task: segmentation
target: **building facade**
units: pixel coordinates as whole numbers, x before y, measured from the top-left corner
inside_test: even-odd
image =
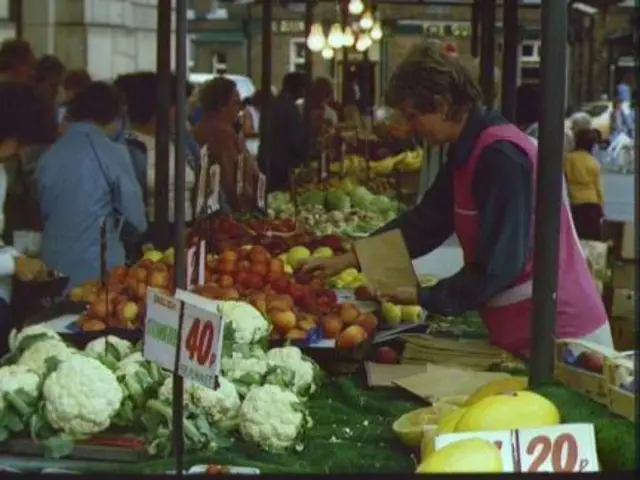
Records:
[[[232,5],[206,0],[194,0],[192,5],[190,25],[191,67],[193,72],[223,72],[248,75],[257,86],[261,83],[261,7],[257,5]],[[383,39],[372,48],[369,55],[374,64],[376,92],[382,91],[389,76],[411,47],[428,37],[437,38],[455,44],[461,56],[470,56],[471,10],[468,5],[436,6],[394,6],[382,3],[379,8],[385,31]],[[586,83],[587,62],[593,61],[594,76],[591,80],[591,97],[607,90],[607,35],[628,28],[629,15],[625,8],[615,8],[605,14],[600,14],[595,17],[593,60],[571,54],[579,48],[586,49],[587,37],[578,38],[573,14],[570,28],[568,61],[566,66],[569,84],[568,93],[570,97],[577,91],[588,97],[583,86],[576,90],[576,84]],[[274,1],[272,30],[272,84],[277,87],[287,72],[304,68],[305,43],[303,14],[280,6]],[[540,6],[528,5],[520,9],[521,35],[519,53],[519,83],[535,82],[539,79],[540,56]],[[341,58],[325,60],[318,54],[313,55],[313,74],[331,77],[339,84]],[[323,23],[326,32],[338,18],[335,6],[330,3],[319,3],[315,10],[315,19]],[[502,58],[501,7],[496,14],[496,66],[500,69]],[[350,53],[350,62],[355,59]]]

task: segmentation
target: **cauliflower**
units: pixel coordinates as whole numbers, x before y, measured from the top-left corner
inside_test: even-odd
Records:
[[[288,389],[295,393],[302,398],[307,398],[316,390],[319,379],[320,370],[316,364],[310,359],[302,354],[299,348],[292,346],[287,346],[280,348],[274,348],[267,352],[268,369],[265,380],[266,383],[278,385]]]
[[[239,301],[226,301],[220,303],[219,311],[225,322],[225,326],[230,326],[233,333],[234,343],[247,344],[254,344],[266,339],[271,330],[271,325],[256,308],[247,303]]]
[[[115,368],[117,363],[129,355],[133,352],[134,346],[128,341],[113,335],[109,335],[97,338],[88,343],[85,348],[85,352],[92,356],[111,368]]]
[[[294,393],[275,385],[265,385],[255,388],[249,392],[240,409],[240,431],[244,439],[257,445],[265,451],[276,453],[281,452],[293,446],[299,447],[303,445],[296,445],[306,427],[310,426],[311,422],[302,402]]]
[[[242,349],[233,352],[229,355],[222,358],[221,365],[222,374],[235,385],[241,397],[244,397],[252,388],[261,384],[267,371],[268,367],[266,354],[260,349],[256,347],[252,348]]]
[[[40,391],[40,377],[33,371],[23,366],[15,365],[0,367],[0,443],[8,437],[10,432],[19,432],[23,430],[32,414],[36,409]]]
[[[201,411],[206,417],[211,424],[222,429],[227,430],[234,428],[237,424],[237,418],[241,402],[237,391],[234,385],[230,381],[219,375],[219,387],[215,390],[187,380],[184,381],[184,402],[187,407],[193,407]],[[167,378],[158,393],[158,398],[164,402],[171,404],[173,399],[173,378]]]
[[[51,339],[40,341],[32,345],[24,351],[18,360],[17,364],[31,369],[41,376],[45,376],[49,368],[47,360],[51,358],[63,361],[72,356],[75,352],[65,344],[58,340]]]
[[[123,397],[123,391],[114,373],[97,360],[80,354],[73,354],[61,363],[58,367],[45,381],[43,387],[43,396],[45,403],[44,411],[47,419],[55,430],[62,431],[75,438],[85,438],[103,431],[110,426],[112,418],[120,407]]]
[[[19,331],[15,329],[12,330],[9,336],[8,342],[10,351],[14,352],[20,349],[21,345],[26,342],[27,338],[31,337],[35,340],[57,340],[62,343],[62,340],[58,333],[42,325],[38,324],[26,327]],[[29,345],[25,346],[28,348]]]

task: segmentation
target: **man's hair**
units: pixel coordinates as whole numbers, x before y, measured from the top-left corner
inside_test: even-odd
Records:
[[[295,98],[299,98],[303,96],[305,91],[306,84],[306,80],[305,75],[299,72],[290,72],[283,77],[282,86],[282,92],[290,95]]]
[[[574,146],[575,150],[579,150],[584,151],[591,152],[594,146],[597,142],[597,133],[592,129],[583,129],[575,132],[574,135]]]
[[[579,111],[573,114],[570,118],[570,128],[574,134],[581,130],[590,130],[592,127],[592,117],[585,112]]]
[[[4,41],[0,45],[0,72],[6,72],[24,64],[34,55],[33,50],[30,43],[21,39],[9,39]]]
[[[78,92],[83,90],[89,86],[92,82],[92,79],[89,73],[84,69],[74,69],[68,71],[63,80],[62,85],[64,89],[68,91],[70,90]]]
[[[0,141],[5,141],[9,139],[15,139],[22,145],[46,144],[54,141],[57,131],[57,126],[48,104],[42,95],[38,93],[34,86],[17,82],[0,82],[0,105],[2,105],[2,115],[0,115]]]
[[[210,112],[216,112],[227,105],[228,105],[231,100],[234,91],[237,87],[234,81],[224,76],[218,76],[204,83],[200,89],[198,96],[199,104],[203,111]]]
[[[449,106],[449,116],[451,120],[458,120],[461,115],[482,103],[482,92],[476,80],[470,70],[459,60],[445,51],[442,42],[429,41],[413,49],[401,63],[391,77],[386,94],[386,103],[392,107],[396,108],[408,103],[421,113],[433,113],[438,110],[438,98]]]
[[[80,92],[70,101],[67,112],[72,121],[91,121],[101,125],[106,125],[116,120],[123,112],[123,103],[121,95],[115,87],[105,82],[93,82],[85,89]]]
[[[44,55],[37,60],[35,70],[35,78],[36,82],[41,82],[52,76],[61,76],[66,72],[66,67],[59,58],[53,55]]]

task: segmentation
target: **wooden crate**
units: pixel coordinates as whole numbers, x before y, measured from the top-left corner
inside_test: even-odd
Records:
[[[616,414],[626,418],[633,422],[636,422],[635,394],[633,392],[635,384],[628,389],[624,389],[620,383],[621,378],[635,383],[635,371],[634,367],[636,351],[627,351],[607,360],[606,369],[606,376],[608,384],[608,396],[609,400],[607,405],[610,411]]]

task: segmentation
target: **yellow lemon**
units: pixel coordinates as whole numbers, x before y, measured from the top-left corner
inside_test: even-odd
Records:
[[[419,448],[422,442],[424,429],[426,425],[437,425],[441,417],[450,411],[454,407],[447,405],[435,407],[434,406],[417,409],[409,412],[403,415],[395,421],[392,428],[396,434],[404,444],[412,448]]]
[[[466,400],[464,406],[470,406],[475,404],[487,397],[495,395],[520,391],[525,390],[528,386],[528,377],[509,377],[509,378],[493,381],[481,386],[472,393]]]
[[[489,442],[482,439],[473,438],[457,441],[449,444],[434,452],[424,461],[419,466],[416,473],[498,473],[503,471],[503,465],[500,452],[496,446]]]

